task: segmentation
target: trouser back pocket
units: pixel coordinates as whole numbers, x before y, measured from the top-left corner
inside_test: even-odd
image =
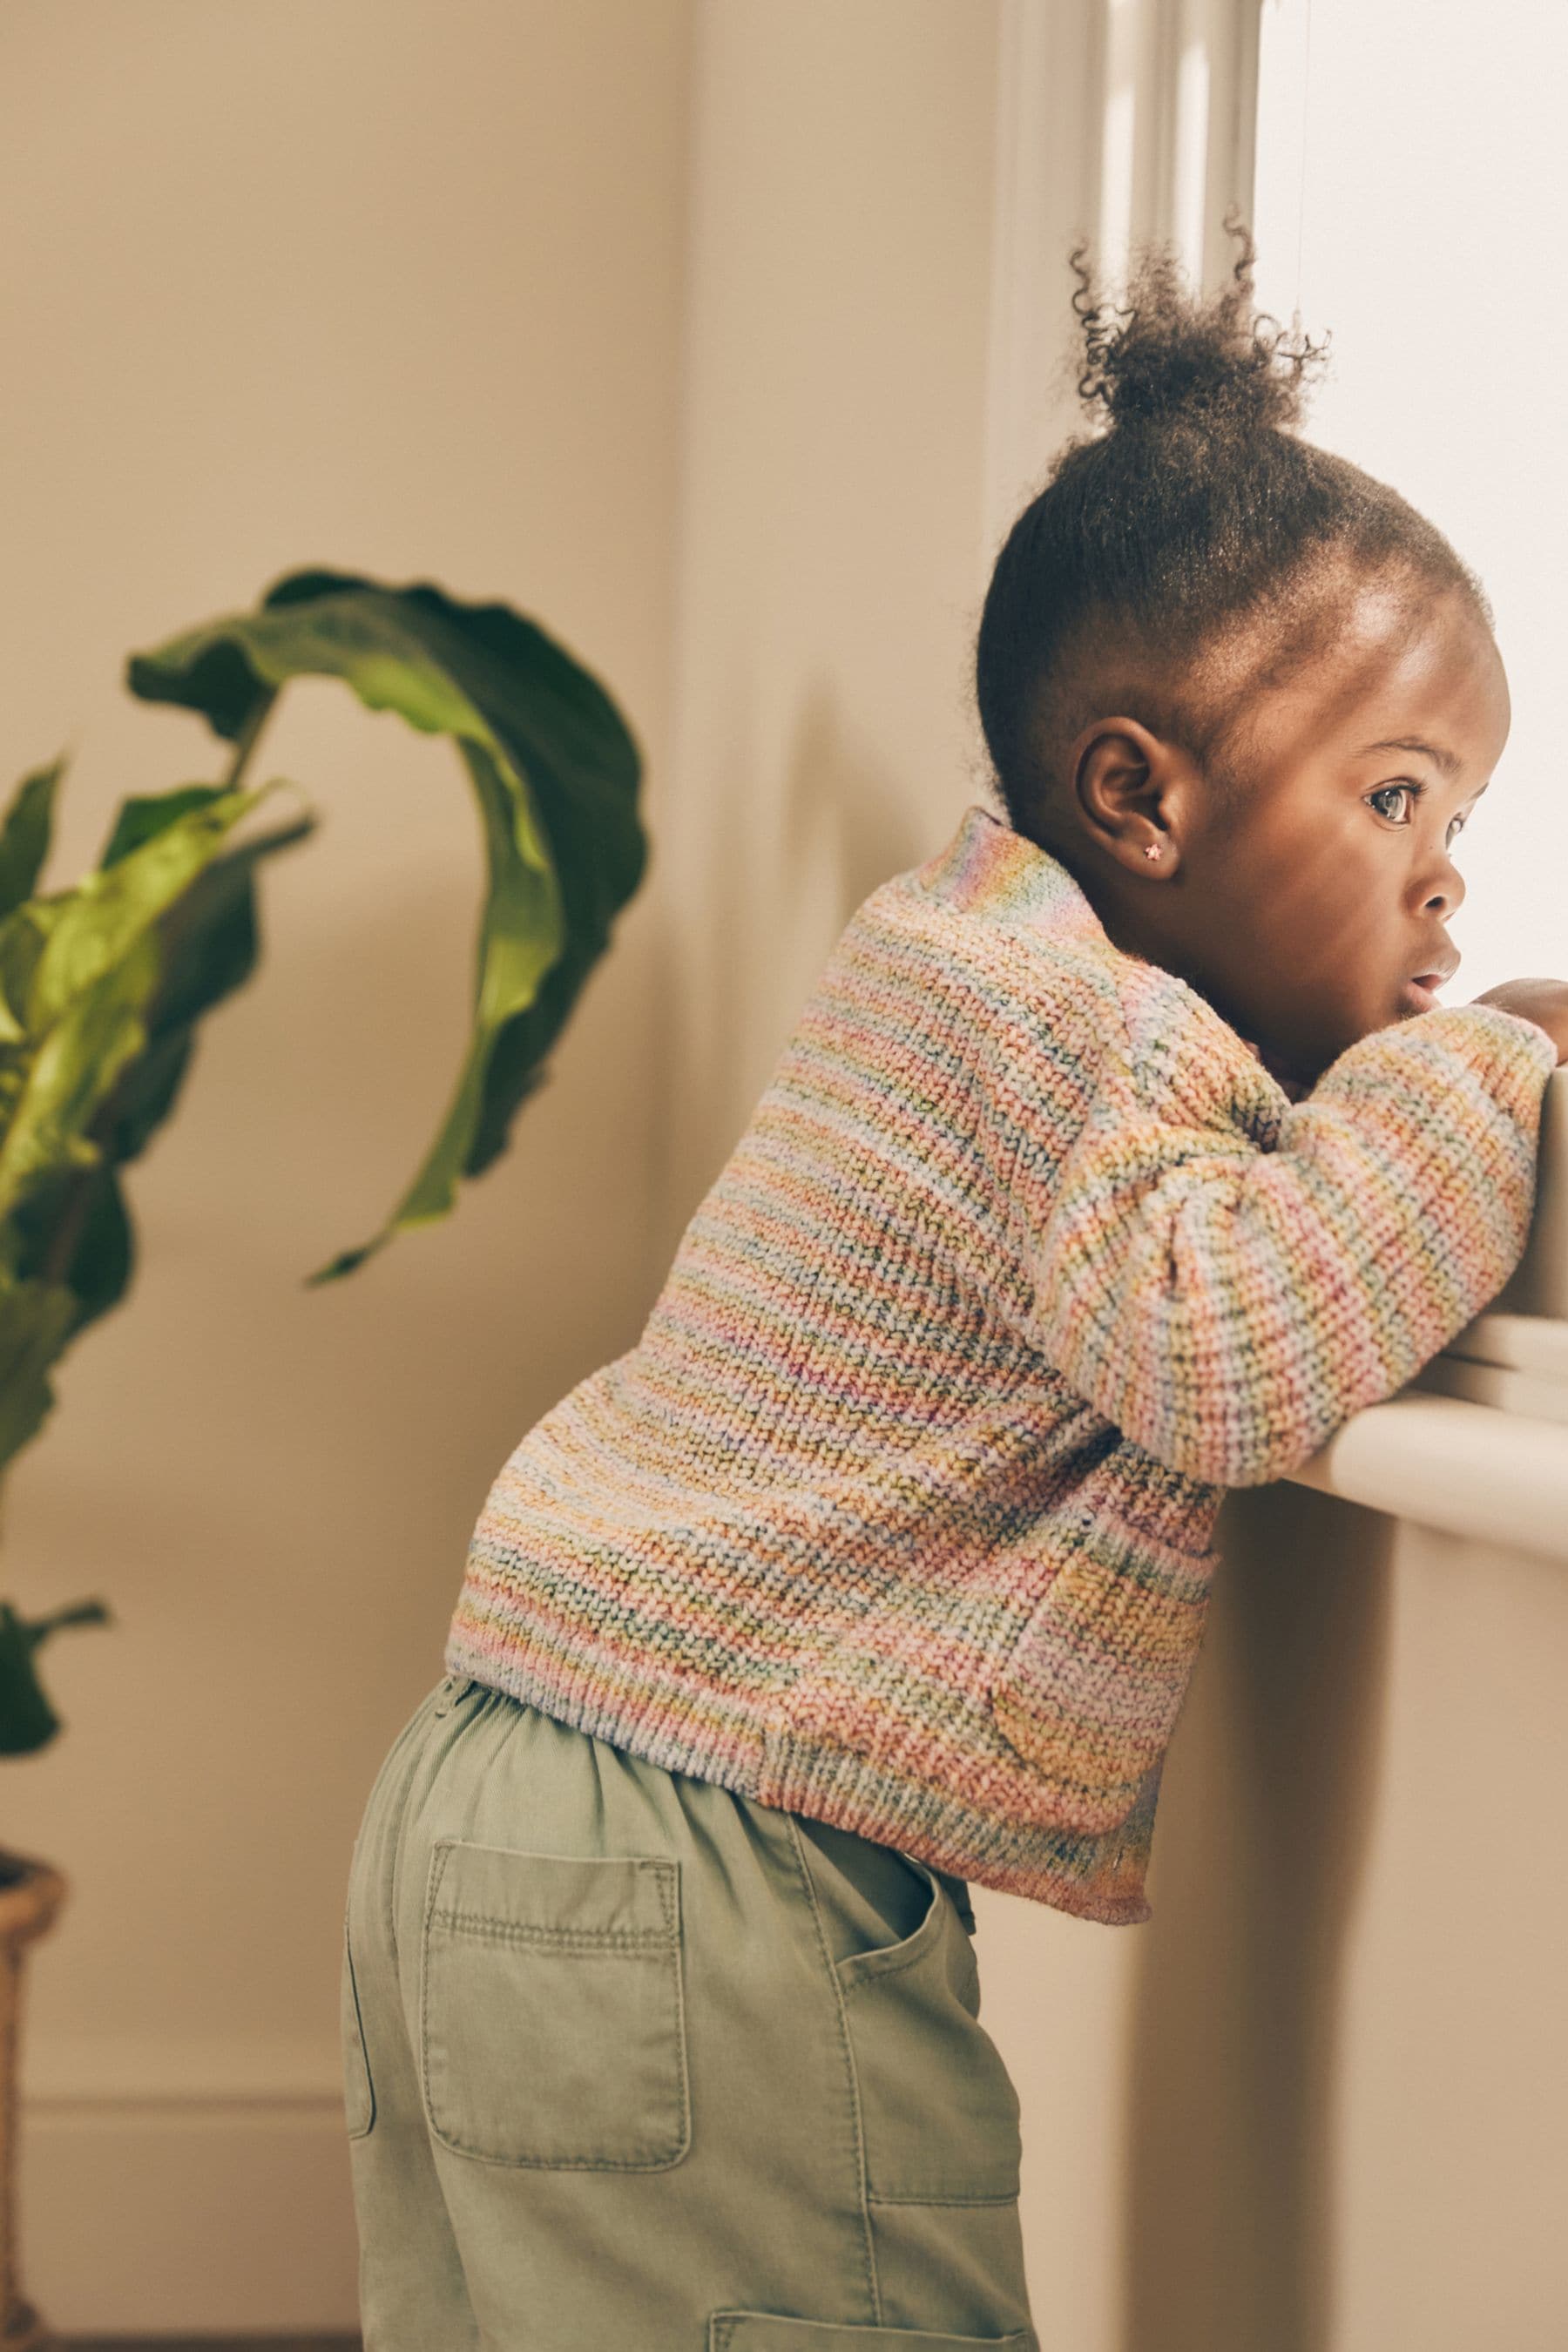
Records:
[[[690,2109],[683,1995],[679,1860],[665,1854],[589,1857],[539,1853],[442,1838],[432,1850],[422,1930],[421,2064],[426,2116],[434,2137],[453,2152],[498,2164],[572,2168],[653,2170],[678,2163],[689,2147]]]

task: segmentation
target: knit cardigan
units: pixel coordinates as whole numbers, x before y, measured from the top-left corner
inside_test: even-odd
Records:
[[[1491,1005],[1438,1007],[1363,1036],[1294,1103],[1234,1029],[1182,978],[1115,947],[1067,866],[975,803],[944,851],[877,887],[847,923],[738,1146],[692,1216],[637,1344],[584,1379],[531,1428],[495,1477],[472,1537],[444,1664],[642,1758],[890,1845],[950,1873],[1112,1925],[1148,1918],[1144,1883],[1163,1759],[1199,1646],[1215,1566],[1214,1523],[1226,1488],[1278,1480],[1308,1460],[1352,1414],[1394,1393],[1500,1290],[1529,1237],[1542,1103],[1557,1049],[1542,1026]]]

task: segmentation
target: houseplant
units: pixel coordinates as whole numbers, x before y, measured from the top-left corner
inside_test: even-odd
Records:
[[[342,1279],[403,1230],[446,1216],[461,1179],[477,1177],[504,1151],[514,1113],[544,1078],[548,1055],[647,861],[637,808],[641,759],[626,721],[601,684],[536,624],[500,603],[466,603],[430,583],[394,587],[362,575],[307,568],[278,579],[253,609],[201,625],[129,659],[125,682],[141,699],[190,708],[235,749],[224,777],[123,802],[94,869],[68,888],[38,894],[64,759],[25,777],[0,822],[0,1503],[10,1463],[43,1425],[53,1402],[49,1370],[83,1329],[124,1299],[135,1265],[133,1232],[118,1171],[139,1156],[178,1099],[201,1016],[247,980],[258,958],[255,874],[262,860],[309,837],[318,820],[311,810],[241,842],[237,828],[285,784],[245,782],[266,718],[290,677],[339,676],[366,706],[452,740],[479,805],[486,854],[469,1037],[447,1108],[425,1158],[378,1230],[310,1274],[310,1285]],[[47,1862],[0,1849],[0,2342],[6,2352],[48,2340],[16,2284],[13,2231],[14,2055],[24,1948],[53,1921],[66,1882]],[[0,1601],[0,1754],[36,1751],[60,1727],[36,1669],[38,1647],[62,1627],[110,1622],[103,1601],[86,1599],[28,1620]]]

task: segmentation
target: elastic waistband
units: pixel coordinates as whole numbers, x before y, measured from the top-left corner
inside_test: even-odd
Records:
[[[470,1675],[449,1674],[443,1678],[435,1692],[434,1713],[437,1716],[444,1716],[473,1689],[481,1687],[477,1678]]]

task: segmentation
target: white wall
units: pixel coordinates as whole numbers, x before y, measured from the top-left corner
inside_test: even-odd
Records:
[[[349,1851],[374,1771],[396,1728],[432,1682],[484,1488],[521,1432],[581,1374],[633,1341],[654,1291],[646,1175],[657,1100],[658,872],[629,908],[505,1160],[464,1193],[450,1223],[402,1239],[342,1285],[307,1293],[302,1277],[381,1221],[444,1109],[465,1031],[481,866],[477,816],[455,753],[319,682],[291,688],[263,738],[256,772],[292,774],[326,812],[318,837],[263,876],[264,962],[247,990],[206,1022],[177,1117],[128,1178],[142,1255],[131,1301],[65,1360],[58,1414],[8,1481],[0,1588],[31,1612],[100,1592],[117,1623],[58,1636],[43,1659],[67,1728],[48,1750],[5,1765],[0,1835],[66,1870],[68,1906],[28,1968],[23,2221],[29,2289],[60,2328],[308,2326],[353,2321],[354,2261],[337,2044],[339,1940]],[[79,874],[122,794],[219,774],[228,755],[197,720],[132,703],[119,683],[126,651],[255,597],[279,572],[314,560],[508,599],[563,636],[619,696],[649,758],[649,831],[664,829],[688,79],[687,0],[15,0],[0,18],[0,256],[6,336],[0,625],[8,774],[79,744],[49,883]]]
[[[705,0],[694,99],[690,295],[682,431],[682,510],[672,762],[680,788],[665,832],[673,1022],[662,1235],[666,1259],[687,1216],[734,1144],[839,928],[872,887],[945,840],[981,780],[969,703],[968,644],[980,612],[975,561],[983,475],[995,64],[994,0]]]

